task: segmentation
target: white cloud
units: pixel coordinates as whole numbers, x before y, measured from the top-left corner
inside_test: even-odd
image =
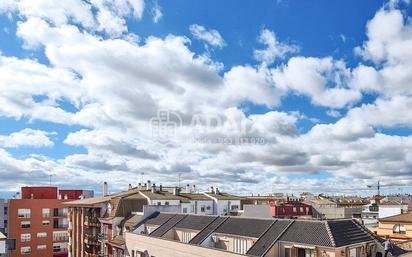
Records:
[[[213,29],[207,29],[203,26],[197,24],[194,24],[190,25],[189,29],[193,37],[196,39],[204,41],[208,44],[214,47],[223,48],[226,44],[224,40],[218,31]]]
[[[71,23],[77,24],[90,31],[103,31],[112,37],[117,37],[128,31],[126,24],[125,17],[132,17],[136,19],[141,19],[144,11],[144,0],[116,0],[112,1],[104,0],[93,0],[89,2],[78,0],[65,0],[61,1],[45,0],[32,1],[28,0],[8,0],[0,5],[0,12],[12,12],[16,11],[27,19],[32,18],[38,18],[50,22],[56,26],[60,26]]]
[[[163,16],[162,10],[160,6],[159,6],[157,2],[156,2],[153,7],[152,10],[152,19],[154,23],[158,23]]]
[[[295,53],[299,51],[299,47],[295,45],[283,43],[277,40],[276,36],[274,32],[267,29],[263,29],[260,34],[258,41],[266,46],[266,48],[262,50],[255,50],[254,55],[255,59],[267,65],[271,64],[278,58],[283,59],[289,54]]]
[[[335,108],[341,108],[354,103],[360,100],[362,96],[360,92],[347,87],[346,82],[348,76],[348,71],[345,65],[342,61],[336,61],[329,57],[325,58],[305,57],[291,57],[286,65],[283,65],[272,70],[273,78],[276,85],[284,90],[290,90],[303,95],[309,96],[314,104],[324,106]],[[335,85],[335,87],[328,87],[329,83]]]
[[[5,136],[0,134],[0,146],[10,148],[14,148],[23,146],[36,147],[51,147],[55,144],[50,140],[49,136],[55,133],[50,133],[45,131],[26,128],[20,131],[11,133],[12,134]]]
[[[277,66],[261,65],[255,67],[245,64],[222,69],[224,64],[214,61],[211,57],[197,54],[189,49],[190,43],[186,37],[176,35],[142,38],[139,42],[136,35],[127,33],[125,17],[141,18],[143,5],[133,5],[128,1],[91,1],[97,12],[106,13],[106,19],[93,15],[93,29],[79,29],[79,23],[87,24],[87,15],[73,14],[63,6],[53,6],[65,19],[35,8],[18,19],[17,33],[27,47],[43,51],[50,64],[41,64],[36,60],[0,56],[0,116],[32,121],[38,120],[86,127],[68,135],[64,143],[72,146],[85,148],[87,153],[69,155],[62,159],[54,160],[40,155],[17,159],[0,147],[1,186],[9,191],[24,183],[39,184],[53,173],[61,185],[94,186],[108,179],[115,190],[124,189],[144,171],[151,180],[162,183],[177,181],[176,171],[182,171],[184,183],[200,183],[200,189],[215,184],[226,190],[245,192],[262,192],[276,183],[280,190],[300,191],[305,190],[353,192],[353,188],[359,188],[379,178],[389,183],[412,182],[412,140],[410,136],[393,136],[375,132],[383,127],[411,126],[412,118],[409,113],[412,108],[409,73],[409,23],[401,23],[397,34],[372,32],[379,26],[368,26],[368,39],[360,50],[366,58],[374,57],[379,65],[361,64],[352,69],[347,68],[345,61],[328,58],[296,56]],[[270,108],[280,106],[283,97],[291,93],[307,96],[313,104],[328,107],[328,114],[339,118],[336,123],[327,124],[301,113],[285,113],[280,110],[251,114],[245,109],[245,102]],[[183,126],[176,128],[173,144],[163,145],[152,139],[150,119],[157,115],[157,110],[172,110],[183,118]],[[262,33],[262,41],[268,48],[261,52],[262,61],[268,64],[291,52],[268,30]],[[241,144],[202,143],[193,141],[195,136],[211,139],[223,138],[228,139],[264,139],[264,144]],[[195,128],[188,126],[193,115],[218,117],[220,122],[209,128],[203,123]],[[288,174],[315,174],[320,171],[328,172],[330,179],[287,179]],[[362,96],[362,92],[372,92],[379,95],[373,103],[352,107]],[[224,40],[204,27],[209,44],[220,47]],[[306,132],[302,132],[298,126],[306,118],[317,124]],[[369,40],[382,42],[382,57],[369,46]],[[380,10],[374,19],[386,19],[386,13],[397,10]],[[10,136],[3,136],[3,147],[15,143]],[[96,36],[95,31],[107,31],[113,38]],[[64,108],[63,102],[74,106],[71,111]],[[33,139],[31,144],[47,145]],[[385,38],[392,35],[396,44]],[[403,55],[395,51],[399,45]],[[21,7],[8,6],[8,10]]]

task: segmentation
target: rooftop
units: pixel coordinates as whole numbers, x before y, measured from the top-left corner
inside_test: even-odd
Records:
[[[377,241],[376,237],[354,220],[330,220],[326,221],[314,220],[272,219],[245,218],[239,217],[229,217],[194,215],[190,215],[163,213],[158,213],[155,217],[148,220],[146,224],[159,225],[148,237],[166,238],[167,232],[173,229],[188,229],[197,232],[189,243],[193,245],[202,245],[203,241],[213,234],[222,234],[227,236],[254,238],[257,240],[246,253],[250,256],[264,256],[267,252],[276,242],[280,241],[317,246],[332,247],[341,247],[364,242]]]
[[[399,222],[408,223],[412,223],[412,213],[403,213],[405,214],[401,214],[387,217],[379,219],[380,222]]]

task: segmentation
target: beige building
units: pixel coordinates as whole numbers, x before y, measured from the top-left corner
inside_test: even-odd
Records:
[[[382,256],[383,250],[378,238],[355,221],[351,220],[320,221],[314,220],[265,219],[232,217],[169,214],[161,213],[145,220],[137,221],[133,232],[125,232],[126,249],[129,255],[133,257],[218,257],[252,256],[271,257],[369,257]]]
[[[412,240],[412,213],[404,213],[406,214],[401,214],[380,219],[379,220],[379,226],[377,232],[378,235],[383,237],[387,235],[392,239],[399,240]]]

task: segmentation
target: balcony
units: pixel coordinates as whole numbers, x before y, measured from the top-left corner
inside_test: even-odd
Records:
[[[99,233],[98,235],[98,239],[101,241],[105,241],[108,240],[108,235],[107,234]]]
[[[86,234],[84,237],[84,243],[87,245],[95,246],[99,245],[98,238],[97,236],[89,235]]]
[[[100,223],[98,219],[96,217],[92,217],[86,216],[84,218],[84,224],[85,226],[94,227],[100,227]]]

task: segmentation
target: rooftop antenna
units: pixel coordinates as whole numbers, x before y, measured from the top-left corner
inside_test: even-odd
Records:
[[[141,172],[141,182],[143,186],[144,180],[144,172]]]
[[[54,175],[50,174],[49,177],[49,181],[50,187],[52,184],[52,176]]]
[[[180,187],[181,173],[178,173],[178,186],[180,189]]]

